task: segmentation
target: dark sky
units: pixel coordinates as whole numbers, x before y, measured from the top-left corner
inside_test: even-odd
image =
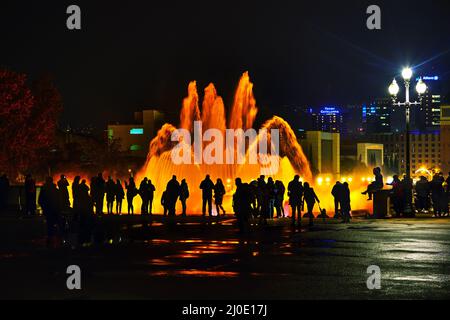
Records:
[[[275,113],[281,105],[311,105],[334,104],[343,105],[366,101],[385,94],[387,85],[405,64],[417,66],[416,74],[438,74],[448,84],[450,76],[450,0],[414,1],[395,0],[385,1],[255,1],[160,1],[39,1],[1,0],[0,5],[0,65],[29,74],[33,78],[44,72],[51,72],[63,96],[65,109],[61,121],[76,126],[92,123],[101,128],[108,122],[132,120],[132,112],[146,106],[177,113],[190,80],[197,80],[200,90],[213,81],[228,106],[231,102],[234,89],[242,72],[248,70],[254,83],[257,102],[263,114]],[[66,7],[71,4],[80,5],[82,12],[82,31],[70,31],[66,29]],[[371,4],[378,4],[382,11],[382,31],[371,31],[366,28],[366,8]]]

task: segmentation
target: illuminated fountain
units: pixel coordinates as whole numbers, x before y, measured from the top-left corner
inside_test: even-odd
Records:
[[[224,205],[227,212],[232,213],[231,198],[234,186],[234,179],[240,177],[245,183],[255,179],[260,175],[262,165],[249,163],[217,164],[194,163],[190,164],[176,164],[172,161],[171,152],[178,142],[171,139],[173,133],[177,128],[170,124],[164,124],[150,144],[149,152],[145,166],[137,175],[138,182],[145,176],[151,179],[157,190],[155,196],[156,212],[162,212],[160,197],[172,175],[176,175],[179,181],[185,178],[189,186],[190,194],[188,201],[188,212],[196,214],[201,213],[201,191],[198,187],[206,174],[210,175],[214,182],[221,177],[227,189],[227,194],[224,199]],[[241,76],[227,120],[223,101],[212,83],[205,88],[201,111],[199,107],[200,101],[195,80],[188,85],[188,96],[184,99],[180,116],[180,123],[179,128],[184,129],[192,133],[194,129],[194,121],[201,121],[203,132],[212,128],[220,130],[224,137],[226,129],[251,129],[258,111],[253,93],[253,85],[250,81],[247,71]],[[279,117],[275,117],[265,122],[262,128],[269,132],[273,129],[278,129],[280,141],[279,146],[279,169],[266,175],[266,177],[271,176],[275,180],[282,180],[286,186],[295,174],[299,174],[303,179],[311,181],[312,176],[309,164],[295,135],[288,123]],[[203,142],[204,148],[211,142]],[[246,145],[247,153],[252,146]],[[262,159],[266,154],[257,154]],[[194,149],[193,143],[189,146]],[[181,208],[177,208],[178,213]],[[270,133],[268,137],[270,142]]]
[[[163,208],[160,204],[161,196],[173,174],[180,180],[185,178],[189,186],[190,196],[187,202],[188,208],[188,214],[201,214],[201,191],[198,187],[206,174],[210,175],[214,182],[220,177],[225,185],[227,193],[224,198],[224,207],[229,214],[233,212],[231,204],[232,195],[235,189],[234,179],[239,177],[246,183],[259,177],[262,168],[268,169],[266,165],[245,163],[225,164],[193,164],[174,164],[171,154],[179,142],[171,140],[172,134],[177,128],[170,124],[164,124],[155,138],[151,141],[146,163],[135,178],[138,187],[144,177],[148,177],[156,187],[153,205],[154,213],[163,213]],[[351,202],[352,210],[369,210],[371,205],[361,193],[371,181],[371,168],[366,168],[345,176],[320,175],[312,177],[310,165],[301,148],[293,131],[287,122],[276,116],[264,123],[261,129],[267,129],[269,142],[271,129],[278,129],[279,135],[279,170],[265,174],[267,179],[270,175],[275,180],[282,180],[287,190],[288,184],[296,173],[301,176],[301,180],[310,182],[321,201],[320,205],[330,213],[334,210],[334,202],[331,191],[336,179],[349,183],[351,192]],[[188,96],[183,100],[179,128],[190,132],[194,131],[194,123],[201,120],[203,132],[211,128],[219,130],[223,136],[227,129],[251,129],[258,111],[252,89],[253,85],[250,81],[248,73],[244,73],[239,82],[227,120],[223,100],[218,94],[213,84],[209,84],[205,89],[200,113],[200,101],[197,89],[196,82],[191,82],[188,87]],[[105,168],[103,175],[106,179],[110,174],[114,179],[121,179],[122,183],[130,177],[123,172],[119,172]],[[75,176],[79,175],[88,181],[92,173],[70,172],[65,171],[71,185]],[[246,144],[246,155],[245,160],[249,160],[249,152],[262,140],[259,134],[253,144]],[[133,201],[135,213],[140,213],[141,201],[140,197],[136,196]],[[286,190],[284,206],[286,215],[290,217],[290,210]],[[208,147],[212,142],[201,141],[202,148]],[[177,202],[177,214],[181,213],[181,203]],[[258,158],[265,159],[267,154],[258,153]],[[122,212],[126,212],[126,199],[123,204]],[[54,175],[55,183],[59,178],[59,173]],[[191,150],[195,149],[193,145],[187,145]],[[106,213],[106,201],[103,209]],[[316,214],[319,206],[315,206]],[[213,203],[213,211],[215,214],[215,207]]]

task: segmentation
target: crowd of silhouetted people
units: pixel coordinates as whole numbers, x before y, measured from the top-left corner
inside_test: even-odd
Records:
[[[104,203],[106,199],[106,214],[122,214],[123,201],[126,197],[128,215],[134,215],[133,199],[138,195],[141,200],[141,215],[152,215],[154,197],[156,189],[149,178],[143,178],[138,187],[132,176],[123,184],[121,180],[110,177],[105,180],[101,173],[90,179],[89,184],[79,176],[75,177],[71,186],[63,174],[55,184],[52,177],[48,177],[42,187],[37,200],[47,221],[48,235],[49,240],[65,228],[70,228],[64,214],[70,213],[73,220],[77,222],[79,233],[79,240],[81,244],[88,242],[92,234],[94,215],[100,216],[104,214]],[[290,215],[293,226],[301,225],[302,217],[309,218],[309,225],[313,225],[315,219],[313,212],[317,203],[319,213],[318,217],[327,217],[326,210],[320,207],[320,201],[313,188],[308,182],[303,182],[297,174],[286,188],[282,181],[262,176],[247,183],[238,178],[235,179],[235,191],[232,197],[232,207],[241,233],[250,229],[250,220],[258,221],[257,225],[266,225],[269,219],[288,217],[284,200],[287,192],[288,203],[291,209]],[[397,175],[393,177],[389,194],[396,216],[406,215],[406,204],[414,202],[416,212],[428,213],[432,209],[435,216],[449,216],[450,175],[445,179],[442,173],[435,175],[430,182],[423,175],[413,187],[413,180],[405,176],[401,181]],[[202,216],[212,217],[214,205],[217,217],[227,215],[223,203],[227,192],[222,179],[212,180],[208,174],[198,187],[202,194]],[[172,217],[176,216],[176,205],[180,200],[182,211],[180,216],[187,216],[187,201],[189,197],[189,186],[184,178],[180,183],[174,175],[162,193],[161,200],[164,216]],[[331,191],[334,202],[334,217],[347,224],[351,218],[351,201],[349,183],[337,181]],[[23,211],[28,217],[36,214],[36,183],[31,175],[26,175],[24,185]],[[363,193],[368,195],[368,200],[372,200],[373,195],[384,188],[384,183],[381,168],[373,168],[374,179]],[[0,180],[0,211],[7,206],[7,196],[10,185],[7,175],[1,175]],[[71,188],[72,198],[71,204],[69,188]]]
[[[123,201],[126,197],[128,215],[134,214],[133,199],[138,195],[141,199],[142,206],[140,211],[142,215],[152,215],[154,196],[156,189],[151,180],[143,178],[138,187],[132,176],[123,184],[121,180],[108,177],[105,181],[104,176],[100,173],[90,179],[89,183],[79,176],[75,177],[71,186],[65,175],[61,175],[58,181],[54,182],[52,177],[48,177],[41,188],[37,202],[41,207],[47,222],[48,239],[50,240],[63,231],[70,228],[71,223],[76,222],[78,231],[80,245],[88,242],[92,235],[94,216],[103,216],[104,204],[106,200],[106,214],[122,214]],[[249,218],[257,219],[260,225],[265,225],[269,219],[283,218],[289,215],[285,212],[284,201],[286,190],[292,210],[292,225],[300,224],[304,207],[312,225],[314,217],[313,212],[315,204],[320,202],[312,187],[307,182],[302,183],[298,175],[288,184],[287,191],[282,181],[262,176],[248,183],[243,182],[239,177],[235,181],[235,191],[232,197],[232,206],[241,232],[249,230]],[[214,205],[217,217],[226,216],[226,211],[223,205],[226,189],[222,179],[217,179],[214,183],[208,174],[198,187],[202,194],[202,211],[203,217],[212,217]],[[185,179],[179,183],[175,174],[167,184],[161,196],[161,204],[164,209],[164,216],[172,217],[176,215],[176,205],[179,200],[182,208],[181,216],[187,216],[187,201],[189,197],[189,187]],[[31,175],[26,175],[24,184],[23,211],[26,216],[32,216],[36,214],[36,204],[37,192],[36,183]],[[9,185],[8,178],[4,174],[0,179],[0,206],[5,206]],[[72,204],[70,196],[70,187],[72,195]]]
[[[414,186],[412,180],[404,177],[401,181],[398,176],[393,176],[392,187],[392,197],[394,210],[397,217],[409,214],[405,212],[405,204],[411,203],[413,196],[414,198],[415,210],[411,213],[428,213],[432,211],[435,217],[449,216],[450,186],[450,172],[446,179],[442,172],[433,175],[433,176],[430,182],[425,176],[421,176]]]

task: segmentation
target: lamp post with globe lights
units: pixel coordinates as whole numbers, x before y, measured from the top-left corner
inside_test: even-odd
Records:
[[[395,78],[389,87],[389,92],[393,99],[393,107],[405,107],[406,121],[406,146],[405,150],[406,156],[406,177],[409,183],[411,182],[410,149],[410,107],[416,105],[420,105],[421,103],[422,95],[427,91],[427,87],[420,77],[416,85],[416,90],[419,96],[419,101],[410,101],[410,91],[411,79],[413,74],[413,70],[409,67],[402,69],[402,77],[404,81],[405,89],[405,102],[397,102],[397,96],[400,90],[400,88]],[[410,210],[412,211],[412,195],[407,197],[407,201],[405,211]]]

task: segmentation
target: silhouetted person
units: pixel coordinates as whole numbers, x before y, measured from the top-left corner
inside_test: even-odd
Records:
[[[445,192],[446,190],[446,193],[450,194],[450,172],[449,172],[447,177],[445,181],[446,183],[446,187],[447,185]]]
[[[344,223],[346,223],[350,222],[351,216],[350,214],[351,210],[351,202],[350,191],[349,186],[347,182],[342,183],[342,196],[340,202],[342,217]]]
[[[285,192],[285,187],[282,181],[278,180],[275,183],[275,207],[277,214],[277,218],[285,217],[285,215],[283,205],[284,198]]]
[[[125,184],[127,192],[126,194],[127,200],[128,214],[134,214],[134,210],[133,201],[134,197],[137,195],[138,191],[133,177],[131,177],[130,176],[128,184],[126,181]]]
[[[434,214],[436,216],[441,216],[442,212],[440,204],[440,199],[443,197],[444,193],[443,182],[439,176],[438,174],[435,174],[430,184],[432,203]]]
[[[220,215],[220,208],[223,212],[224,217],[226,214],[225,210],[223,207],[223,198],[226,192],[222,180],[219,178],[216,183],[214,187],[214,196],[217,214],[219,217]]]
[[[259,213],[258,208],[258,184],[257,180],[253,180],[249,185],[249,187],[251,194],[251,199],[250,204],[251,202],[251,212],[250,216],[253,216],[254,218],[258,217]]]
[[[209,175],[206,175],[205,179],[202,181],[199,188],[202,190],[202,211],[203,217],[205,217],[206,211],[206,205],[208,205],[208,213],[211,218],[212,214],[212,192],[214,188],[214,184],[211,179]]]
[[[167,216],[169,208],[168,205],[167,191],[165,191],[162,193],[161,200],[161,204],[163,207],[163,215],[166,216]]]
[[[118,178],[115,185],[116,209],[116,214],[120,215],[122,212],[122,205],[125,194],[121,181]]]
[[[9,180],[6,174],[4,174],[0,176],[0,211],[6,210],[8,201],[10,185]]]
[[[449,212],[449,194],[447,193],[448,187],[446,180],[442,172],[439,173],[440,178],[443,182],[444,195],[443,196],[441,199],[441,207],[442,213],[444,216],[448,216]]]
[[[391,184],[392,186],[391,197],[396,217],[400,217],[404,212],[405,196],[404,192],[403,185],[398,176],[399,175],[394,175],[393,180]]]
[[[116,191],[116,185],[113,180],[111,176],[109,176],[107,181],[105,185],[106,198],[107,204],[107,214],[113,214],[114,203]]]
[[[333,187],[331,193],[334,199],[334,204],[335,212],[334,217],[335,219],[340,218],[341,215],[339,211],[339,209],[340,207],[342,211],[342,204],[343,190],[343,186],[340,181],[337,181],[335,185]]]
[[[264,194],[266,190],[266,186],[265,177],[266,176],[262,175],[257,179],[257,194],[256,192],[257,200],[257,211],[259,216],[262,217],[263,215],[263,207],[262,209],[264,202]]]
[[[80,176],[76,176],[73,181],[72,184],[71,188],[72,188],[73,207],[73,208],[76,213],[77,211],[77,207],[79,204],[79,195],[80,189],[81,177]]]
[[[87,245],[91,242],[92,232],[94,224],[93,209],[93,202],[91,197],[89,194],[89,188],[86,184],[86,180],[83,179],[79,185],[78,190],[78,194],[77,199],[78,205],[75,207],[79,217],[79,236],[78,241],[81,246]]]
[[[276,193],[275,195],[275,184],[272,177],[269,177],[266,185],[268,200],[268,217],[273,220],[275,208]]]
[[[58,233],[61,229],[60,218],[62,206],[61,200],[61,196],[60,192],[56,187],[51,177],[48,177],[40,192],[38,202],[42,209],[43,209],[43,213],[46,219],[47,229],[47,246],[56,245],[56,238]]]
[[[25,179],[25,183],[24,187],[25,191],[25,214],[30,216],[35,215],[36,211],[36,185],[34,180],[30,174],[28,174]]]
[[[60,193],[62,205],[62,209],[63,211],[67,211],[70,207],[69,190],[68,192],[69,183],[66,178],[65,175],[61,175],[60,178],[60,179],[57,183],[58,188]]]
[[[154,196],[154,193],[156,189],[154,185],[152,184],[151,180],[148,180],[147,184],[148,200],[148,206],[147,211],[151,216],[152,212],[152,208]]]
[[[96,200],[98,197],[97,184],[96,182],[97,178],[96,176],[92,176],[90,180],[90,195],[93,202],[94,207],[95,209],[96,204]]]
[[[449,172],[447,177],[445,181],[445,189],[447,201],[446,208],[446,212],[447,216],[449,212],[450,192],[450,172]]]
[[[429,196],[430,194],[430,184],[426,177],[425,176],[421,176],[419,180],[416,184],[415,186],[416,196],[417,196],[416,207],[417,211],[421,211],[424,212],[429,210],[430,204]]]
[[[430,184],[432,201],[434,214],[436,216],[440,216],[442,215],[441,204],[441,199],[444,195],[445,191],[443,186],[443,182],[444,182],[438,174],[435,174]]]
[[[303,197],[304,195],[304,200],[307,206],[307,215],[308,215],[310,219],[308,224],[312,226],[314,217],[313,212],[314,206],[317,200],[317,203],[321,203],[314,191],[312,187],[310,187],[309,183],[305,182],[304,185],[304,190]]]
[[[401,183],[403,191],[403,197],[404,207],[406,207],[406,204],[412,204],[413,190],[413,180],[405,175]],[[415,213],[415,212],[410,208],[411,212],[407,213],[414,217]],[[406,213],[405,211],[404,214]]]
[[[258,186],[260,197],[260,202],[259,206],[260,210],[259,217],[260,217],[259,221],[259,225],[267,225],[267,221],[270,217],[271,211],[270,203],[271,199],[271,192],[270,185],[263,180],[263,176],[260,177],[260,182],[258,182]]]
[[[298,224],[301,225],[301,217],[303,197],[304,189],[301,181],[299,181],[299,176],[295,175],[294,179],[288,184],[288,191],[289,203],[292,209],[292,225],[295,225],[296,221],[296,215],[298,215]]]
[[[187,207],[186,202],[189,197],[189,190],[188,185],[185,179],[184,178],[181,182],[180,189],[180,199],[182,206],[182,216],[186,216],[186,211]]]
[[[235,181],[236,187],[236,191],[233,196],[233,208],[236,215],[239,229],[240,233],[244,233],[244,232],[248,231],[248,224],[249,226],[248,220],[250,216],[251,210],[252,193],[249,185],[242,183],[241,178],[236,178]]]
[[[139,189],[139,194],[141,198],[142,201],[141,206],[141,214],[145,215],[146,214],[148,213],[148,203],[149,199],[148,188],[148,180],[146,177],[141,181]]]
[[[167,194],[166,195],[168,210],[168,215],[171,216],[175,216],[176,214],[176,203],[178,199],[180,190],[180,185],[175,175],[174,175],[170,181],[168,183],[166,189]]]
[[[103,178],[102,172],[101,174],[100,172],[95,180],[96,189],[96,193],[94,201],[95,201],[96,214],[99,215],[103,214],[103,206],[106,189],[105,191],[105,181]]]
[[[372,197],[373,193],[377,191],[382,189],[384,185],[382,173],[381,175],[381,168],[377,167],[373,169],[373,173],[375,176],[375,178],[373,182],[369,184],[367,190],[361,193],[364,194],[368,194],[368,196],[369,196],[367,200],[372,200]]]

